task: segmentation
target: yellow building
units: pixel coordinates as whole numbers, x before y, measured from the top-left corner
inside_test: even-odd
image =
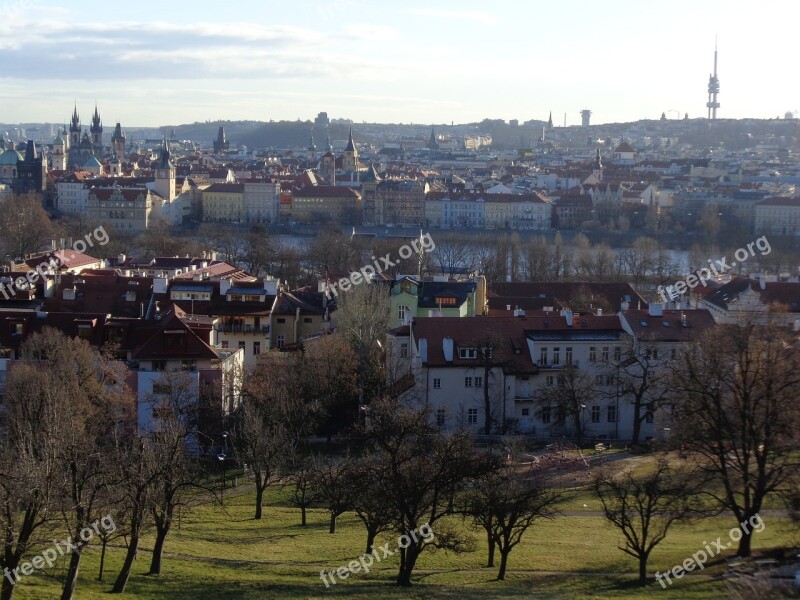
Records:
[[[755,203],[755,234],[769,234],[781,236],[795,236],[800,235],[800,198],[778,197],[771,197]]]
[[[318,186],[307,186],[293,193],[291,207],[291,218],[296,221],[309,222],[324,220],[331,220],[342,223],[349,223],[358,217],[361,207],[361,198],[358,192],[346,186],[316,185]]]
[[[232,183],[214,183],[202,191],[202,217],[205,222],[233,223],[242,221],[244,212],[244,185]]]

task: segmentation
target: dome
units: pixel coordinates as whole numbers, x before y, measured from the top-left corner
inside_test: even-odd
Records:
[[[16,166],[18,161],[23,161],[24,157],[17,151],[12,149],[8,149],[0,155],[0,166]]]

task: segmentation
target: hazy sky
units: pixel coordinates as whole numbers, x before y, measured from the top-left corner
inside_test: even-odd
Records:
[[[433,123],[478,121],[484,118],[546,119],[550,110],[557,125],[579,123],[581,108],[593,110],[592,123],[630,121],[642,118],[705,116],[707,78],[712,68],[715,33],[719,37],[720,117],[773,117],[800,108],[797,32],[800,4],[792,0],[750,2],[697,0],[647,1],[453,1],[441,2],[354,0],[208,1],[174,2],[86,0],[0,0],[0,122],[67,121],[75,101],[85,124],[97,100],[105,125],[120,120],[124,126],[151,126],[221,119],[310,119],[319,112],[360,121]]]

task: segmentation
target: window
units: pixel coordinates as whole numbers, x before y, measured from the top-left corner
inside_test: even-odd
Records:
[[[230,346],[228,346],[229,342],[226,340],[222,341],[221,342],[221,347],[222,349],[226,349]]]
[[[523,408],[521,411],[521,416],[526,417],[528,417],[530,413],[530,409],[528,408]]]
[[[441,387],[441,379],[439,378],[434,378],[433,381],[433,388],[436,389],[440,389]]]
[[[284,324],[286,323],[286,319],[284,318],[277,318],[277,323],[280,324]]]
[[[676,359],[677,353],[676,349],[671,349],[670,357],[672,361],[673,360]]]
[[[594,423],[598,423],[600,422],[601,412],[601,407],[596,405],[591,407],[591,422]]]
[[[260,355],[261,351],[261,346],[260,341],[257,341],[253,342],[253,355],[257,356]]]
[[[645,417],[645,422],[648,424],[653,424],[654,420],[654,414],[652,410],[652,409],[648,410],[647,411]]]
[[[602,350],[602,360],[606,362],[608,362],[609,358],[609,347],[603,347]]]
[[[246,342],[244,341],[239,341],[238,344],[238,348],[244,350],[246,346]]]
[[[568,366],[572,365],[573,361],[573,348],[571,347],[566,347],[565,352],[565,362]]]
[[[480,388],[483,386],[482,377],[475,377],[474,380],[474,387],[479,388]]]
[[[621,359],[621,347],[618,346],[614,348],[614,361],[618,363]]]
[[[192,360],[182,360],[181,365],[182,370],[184,371],[188,371],[195,372],[196,370],[196,361]]]
[[[399,352],[400,358],[408,358],[409,354],[409,346],[407,342],[403,342],[405,343],[401,343]]]
[[[617,415],[616,406],[614,405],[609,405],[607,408],[607,420],[609,423],[613,423],[617,421]]]
[[[593,363],[596,362],[596,358],[597,354],[596,351],[596,347],[590,347],[589,350],[589,362]]]
[[[314,320],[310,317],[304,317],[303,322],[307,324],[311,324],[313,321]]]
[[[549,374],[546,378],[546,385],[549,386],[553,386],[554,384],[554,376],[550,375]]]
[[[603,385],[604,383],[604,376],[602,375],[596,375],[595,378],[595,385]]]
[[[172,393],[172,386],[168,383],[153,383],[153,394],[168,395]]]
[[[436,423],[439,428],[444,427],[446,419],[446,412],[444,408],[438,408],[436,415]]]
[[[542,347],[540,351],[540,357],[539,364],[542,365],[547,365],[547,359],[548,351],[547,347]]]
[[[477,424],[478,420],[478,409],[472,408],[468,410],[468,424],[472,425]]]
[[[541,415],[541,419],[542,423],[547,424],[551,423],[551,408],[548,406],[546,406],[542,408]]]
[[[560,348],[558,347],[554,347],[553,352],[552,365],[559,365],[560,363]]]
[[[161,372],[165,371],[166,367],[166,361],[164,360],[153,360],[152,363],[152,367],[153,371],[157,371]]]
[[[278,335],[276,341],[276,347],[280,349],[281,348],[283,348],[285,339],[283,335]]]
[[[464,359],[475,359],[477,356],[477,352],[475,348],[459,348],[459,358]]]
[[[465,377],[464,382],[465,387],[472,387],[473,383],[473,378],[471,377]]]
[[[407,314],[410,314],[410,308],[406,305],[399,305],[398,308],[398,319],[401,321],[405,322]]]

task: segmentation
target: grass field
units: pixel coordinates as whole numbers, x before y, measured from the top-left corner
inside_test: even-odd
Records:
[[[366,539],[362,524],[352,515],[340,516],[337,534],[328,534],[328,517],[324,510],[310,510],[307,528],[299,526],[299,510],[288,506],[277,489],[270,492],[264,518],[259,522],[252,519],[254,494],[243,489],[227,491],[224,506],[204,505],[183,516],[167,540],[162,576],[147,576],[153,537],[144,539],[125,596],[144,599],[169,598],[204,600],[245,599],[378,598],[482,598],[496,600],[508,598],[605,598],[685,600],[728,597],[724,583],[714,576],[726,571],[724,560],[712,559],[705,570],[693,572],[664,590],[657,583],[644,590],[635,585],[637,563],[616,548],[621,536],[598,515],[599,503],[587,492],[580,492],[565,500],[562,507],[567,516],[534,525],[511,555],[506,582],[496,581],[497,568],[485,568],[486,544],[482,535],[476,531],[477,551],[460,555],[441,552],[425,552],[418,562],[411,591],[393,586],[397,563],[396,556],[375,563],[368,574],[357,573],[327,589],[320,578],[320,570],[332,571],[361,555]],[[670,569],[719,536],[724,542],[735,523],[732,517],[718,517],[676,527],[666,541],[656,548],[650,562],[650,571]],[[98,582],[99,550],[94,545],[85,551],[76,598],[108,600],[108,592],[122,561],[123,549],[114,547],[107,556],[105,582]],[[35,600],[58,598],[64,566],[21,580],[14,598]],[[753,546],[756,553],[783,546],[796,545],[799,537],[784,518],[764,516],[765,530],[754,536]],[[377,545],[387,542],[396,547],[396,537],[384,534]],[[462,528],[460,519],[450,524]],[[733,548],[724,557],[733,556]]]

